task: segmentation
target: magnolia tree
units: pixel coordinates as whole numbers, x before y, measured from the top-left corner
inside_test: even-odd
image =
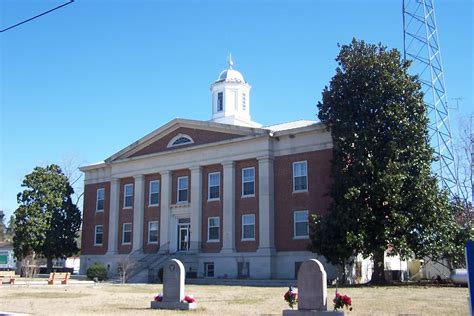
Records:
[[[59,166],[53,164],[45,167],[36,167],[33,172],[25,176],[22,185],[25,189],[17,195],[17,200],[20,205],[15,212],[14,233],[13,242],[15,255],[18,259],[22,259],[33,254],[44,256],[47,260],[48,272],[52,267],[53,258],[62,258],[72,255],[78,251],[76,240],[81,222],[81,216],[80,211],[70,198],[74,192],[67,178],[62,172]]]
[[[320,119],[332,133],[333,147],[332,174],[333,182],[330,192],[332,203],[327,216],[314,219],[311,230],[312,250],[323,255],[332,263],[343,264],[350,258],[358,254],[374,259],[373,283],[384,283],[384,254],[388,247],[392,250],[388,255],[394,255],[423,257],[428,255],[436,259],[443,255],[446,244],[452,241],[452,233],[456,224],[450,212],[446,193],[440,191],[435,177],[431,172],[433,153],[428,141],[428,119],[418,78],[408,73],[410,62],[403,60],[396,49],[388,50],[385,46],[368,44],[354,39],[349,45],[343,45],[336,59],[338,66],[329,86],[324,88],[321,101],[317,105]]]

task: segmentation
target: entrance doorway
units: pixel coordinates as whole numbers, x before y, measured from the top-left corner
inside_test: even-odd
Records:
[[[188,251],[190,247],[190,219],[188,218],[184,218],[182,219],[178,219],[178,247],[178,251]]]

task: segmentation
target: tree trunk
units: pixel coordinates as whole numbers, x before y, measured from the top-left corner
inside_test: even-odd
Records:
[[[46,273],[48,274],[52,272],[53,264],[53,259],[52,257],[48,257],[47,260],[47,269]]]
[[[382,285],[387,283],[385,279],[384,272],[384,251],[378,251],[376,252],[375,252],[373,257],[374,263],[374,268],[372,276],[370,283],[376,285]]]

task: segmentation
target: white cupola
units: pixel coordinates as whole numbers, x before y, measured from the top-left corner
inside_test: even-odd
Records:
[[[210,87],[212,94],[212,121],[219,123],[237,125],[251,127],[261,127],[261,124],[251,121],[250,114],[250,91],[251,87],[244,79],[242,75],[239,71],[233,69],[233,63],[231,55],[229,55],[228,62],[228,69],[221,72],[217,80]]]

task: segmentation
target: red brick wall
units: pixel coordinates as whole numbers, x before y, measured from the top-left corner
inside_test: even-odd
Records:
[[[148,223],[151,221],[158,221],[158,227],[159,227],[160,216],[161,208],[161,178],[160,174],[149,174],[151,175],[146,175],[145,179],[144,216],[143,239],[144,243],[143,248],[145,253],[154,253],[158,251],[160,243],[159,235],[160,233],[158,228],[158,244],[148,244]],[[149,204],[149,197],[150,181],[154,180],[160,180],[159,201],[159,205],[150,207]]]
[[[288,251],[305,250],[309,242],[309,239],[294,239],[294,226],[293,211],[308,210],[309,215],[314,214],[324,214],[327,210],[331,201],[330,197],[326,195],[329,191],[331,185],[330,170],[330,164],[332,157],[332,149],[277,157],[276,156],[274,163],[275,174],[274,179],[275,189],[274,193],[275,217],[275,244],[277,251]],[[303,161],[307,160],[308,176],[308,192],[293,193],[293,162]]]
[[[221,164],[217,165],[206,166],[202,168],[202,227],[201,231],[202,245],[202,252],[218,252],[222,249],[223,237],[223,219],[222,215],[223,211],[223,168]],[[208,175],[212,172],[220,172],[220,199],[216,200],[208,201]],[[208,243],[208,217],[220,217],[220,228],[219,235],[220,237],[219,242],[214,242]]]
[[[124,178],[120,179],[120,183],[119,206],[119,221],[117,241],[118,241],[118,252],[121,254],[125,254],[130,252],[132,248],[133,238],[133,215],[134,207],[125,209],[124,207],[124,184],[134,184],[134,179],[132,176],[128,178]],[[131,243],[126,245],[122,245],[122,238],[123,224],[125,223],[132,223],[132,234]],[[136,189],[134,185],[134,195]]]
[[[189,169],[183,169],[181,170],[176,170],[172,172],[172,197],[171,204],[176,204],[177,202],[177,195],[178,177],[188,176],[188,203],[192,202],[191,201],[191,174]]]
[[[185,147],[215,142],[238,137],[242,137],[242,135],[231,134],[227,133],[214,132],[203,130],[188,128],[181,127],[169,134],[161,138],[155,142],[140,150],[132,155],[130,157],[134,157],[154,153]],[[171,140],[173,138],[179,134],[185,134],[189,136],[193,139],[194,143],[193,144],[183,145],[177,147],[171,148],[167,148],[168,144]]]
[[[259,173],[258,170],[258,162],[255,158],[250,160],[240,161],[236,162],[235,169],[235,189],[236,187],[235,195],[236,199],[235,210],[235,232],[236,252],[252,252],[257,250],[259,242],[259,201],[258,194],[259,196],[258,185],[259,185],[258,178]],[[255,197],[242,197],[242,168],[253,167],[255,168]],[[242,241],[242,214],[255,214],[255,241]]]
[[[81,249],[81,253],[85,255],[102,254],[106,253],[108,245],[108,228],[110,209],[110,182],[104,182],[102,183],[91,184],[85,185],[84,192],[83,217],[82,234]],[[96,212],[96,203],[97,189],[103,188],[105,189],[104,212]],[[102,246],[94,246],[95,228],[96,225],[103,225],[103,242]]]

